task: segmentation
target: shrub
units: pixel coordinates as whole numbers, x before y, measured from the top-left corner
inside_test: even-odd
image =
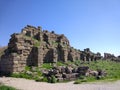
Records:
[[[82,83],[80,79],[79,79],[75,81],[74,84],[81,84]]]
[[[18,73],[14,73],[10,75],[11,77],[20,78],[20,77]]]
[[[56,83],[57,81],[54,75],[53,76],[52,74],[50,83]]]
[[[39,82],[43,81],[43,76],[42,78],[38,77],[36,77],[33,79],[37,82]]]
[[[1,85],[0,88],[0,90],[18,90],[14,88],[9,86]]]
[[[46,63],[42,64],[41,68],[44,68],[49,69],[53,68],[53,67],[52,63]]]
[[[33,76],[29,74],[25,73],[14,73],[10,75],[13,77],[20,78],[33,79]]]
[[[78,79],[84,79],[86,77],[82,75],[78,77],[80,78]]]
[[[42,81],[45,82],[49,82],[47,78],[48,77],[43,77]]]
[[[31,67],[27,66],[25,67],[25,71],[30,71],[31,69]]]
[[[58,61],[56,64],[58,65],[56,66],[66,66],[66,64],[62,62]]]
[[[80,60],[75,60],[74,63],[75,65],[79,66],[80,64]]]

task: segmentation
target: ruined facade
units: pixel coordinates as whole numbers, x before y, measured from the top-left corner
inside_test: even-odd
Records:
[[[68,60],[72,61],[76,60],[80,60],[80,59],[85,61],[92,60],[90,61],[95,60],[96,57],[101,57],[101,54],[97,55],[93,53],[88,49],[86,49],[83,51],[77,50],[71,47],[69,43],[69,41],[62,33],[61,35],[55,34],[55,31],[49,32],[46,30],[42,30],[42,28],[40,27],[36,27],[38,28],[28,25],[26,27],[22,29],[21,33],[15,33],[11,35],[11,38],[8,44],[8,48],[5,50],[5,54],[1,57],[0,64],[0,71],[2,72],[6,72],[10,73],[15,72],[20,72],[24,70],[25,66],[39,66],[44,63],[55,63],[58,61],[67,62]]]
[[[46,62],[50,62],[54,63],[58,61],[61,61],[66,62],[68,60],[72,60],[70,61],[77,59],[75,58],[80,59],[80,52],[75,50],[74,49],[70,47],[68,39],[62,34],[62,35],[55,34],[52,30],[52,32],[48,32],[47,30],[42,30],[41,27],[35,28],[37,27],[29,26],[29,25],[23,29],[21,33],[16,33],[11,35],[11,38],[8,45],[8,49],[6,49],[5,54],[1,57],[0,70],[4,72],[19,72],[23,70],[26,65],[29,66],[39,66],[43,63]],[[79,54],[76,54],[77,53]]]
[[[84,51],[81,51],[81,56],[80,54],[81,58],[80,60],[87,61],[91,62],[89,61],[95,61],[101,59],[102,59],[102,57],[100,53],[99,52],[96,54],[92,52],[91,52],[89,48],[85,48],[87,49],[84,49]]]
[[[112,59],[117,58],[113,55],[115,54],[108,53],[104,53],[104,59]]]

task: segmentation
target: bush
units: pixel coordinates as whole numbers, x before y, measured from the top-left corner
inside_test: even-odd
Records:
[[[51,81],[49,82],[53,83],[56,83],[57,81],[54,75],[51,76]]]
[[[81,84],[82,83],[80,79],[79,79],[75,81],[74,84]]]
[[[9,86],[1,85],[0,88],[0,90],[18,90],[14,88]]]
[[[81,76],[80,74],[79,79],[84,79],[86,77],[82,75]]]
[[[43,81],[43,77],[36,77],[33,79],[37,82],[42,82]]]
[[[33,79],[33,76],[25,73],[14,73],[10,76],[13,77],[20,78]]]
[[[58,61],[56,64],[58,65],[56,66],[66,66],[66,64],[62,62]]]
[[[49,69],[53,68],[53,67],[52,63],[46,63],[42,64],[41,68],[44,68]]]
[[[50,78],[49,76],[47,80],[48,80],[48,83],[56,83],[57,81],[57,80],[53,74]]]
[[[27,66],[25,67],[25,71],[30,71],[31,69],[31,67]]]
[[[48,81],[47,77],[43,77],[42,82],[48,82]]]
[[[79,66],[81,61],[79,60],[75,60],[74,63],[75,65]]]
[[[11,77],[20,78],[20,77],[18,73],[14,73],[10,75]]]

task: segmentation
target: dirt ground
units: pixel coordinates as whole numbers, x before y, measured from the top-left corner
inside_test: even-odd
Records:
[[[74,82],[63,83],[59,83],[53,84],[42,82],[36,82],[33,80],[29,80],[18,78],[4,77],[0,77],[0,83],[5,83],[3,84],[8,85],[16,88],[20,90],[120,90],[120,81],[113,82],[101,83],[100,82],[98,83],[99,82],[95,83],[79,84],[73,84]]]

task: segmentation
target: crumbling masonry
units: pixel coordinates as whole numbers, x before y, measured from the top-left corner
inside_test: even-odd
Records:
[[[20,72],[24,70],[25,66],[39,66],[44,63],[55,63],[58,61],[67,62],[68,60],[72,61],[77,60],[89,61],[99,59],[101,58],[101,54],[99,53],[95,54],[90,51],[89,48],[88,48],[83,51],[77,50],[70,46],[69,41],[63,34],[61,35],[55,34],[54,31],[50,32],[49,32],[46,30],[42,30],[42,28],[40,27],[36,27],[38,28],[28,25],[21,31],[23,32],[19,33],[15,33],[11,35],[11,38],[8,44],[8,48],[5,50],[5,54],[1,57],[0,64],[0,71],[2,72],[11,73],[16,72],[14,73]]]

